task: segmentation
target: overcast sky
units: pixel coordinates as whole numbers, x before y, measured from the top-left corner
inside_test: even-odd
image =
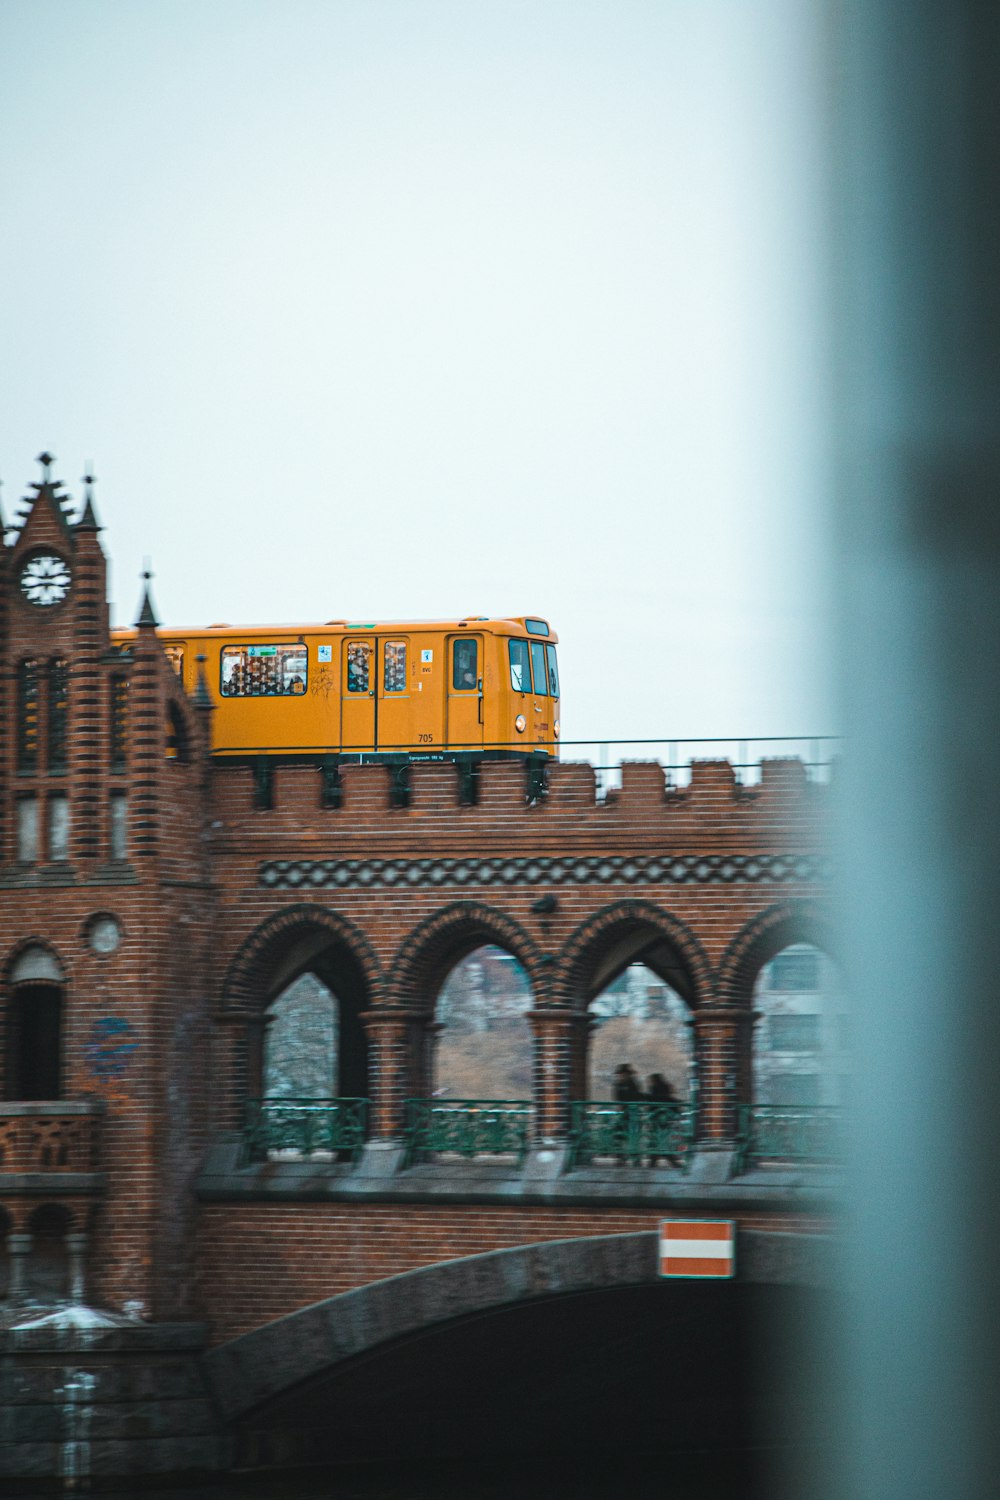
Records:
[[[72,493],[92,460],[117,622],[134,618],[143,556],[152,557],[159,614],[174,624],[540,613],[562,637],[564,735],[586,737],[815,734],[832,729],[825,615],[823,64],[818,0],[61,0],[0,0],[0,471],[8,520],[47,446]]]

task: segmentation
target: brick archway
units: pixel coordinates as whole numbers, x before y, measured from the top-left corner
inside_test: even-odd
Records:
[[[603,908],[582,923],[568,939],[559,957],[559,999],[573,1009],[584,1009],[601,989],[617,975],[613,967],[607,977],[598,982],[602,963],[616,964],[618,973],[630,962],[646,962],[657,973],[656,957],[649,949],[669,950],[679,961],[679,975],[675,966],[670,977],[663,976],[693,1010],[715,998],[714,972],[698,939],[685,923],[650,901],[625,899]]]
[[[230,1052],[231,1104],[235,1120],[240,1120],[247,1100],[263,1094],[265,1057],[264,1037],[268,1004],[302,973],[314,972],[337,997],[340,1035],[338,1054],[341,1095],[364,1098],[369,1092],[368,1046],[363,1017],[381,993],[382,975],[374,952],[363,932],[342,915],[327,908],[300,903],[267,917],[245,940],[230,963],[222,989],[223,1019],[230,1022]]]
[[[727,946],[718,967],[718,993],[723,1003],[750,1009],[754,985],[762,967],[787,946],[807,942],[828,953],[835,952],[837,944],[828,912],[813,902],[787,902],[774,904],[745,924]]]
[[[454,965],[477,948],[489,944],[502,948],[514,956],[528,975],[535,1005],[541,1004],[548,989],[547,966],[538,947],[518,922],[500,910],[477,901],[457,901],[439,910],[415,927],[400,946],[393,964],[389,988],[397,1004],[427,1016],[431,1015],[441,983]]]
[[[226,1010],[254,1010],[267,1003],[267,980],[281,958],[299,939],[311,936],[327,940],[327,945],[340,945],[350,953],[363,974],[371,1002],[376,1003],[382,988],[381,969],[373,949],[361,929],[340,914],[328,908],[300,903],[274,914],[258,925],[243,942],[228,967],[222,988],[222,1004]]]

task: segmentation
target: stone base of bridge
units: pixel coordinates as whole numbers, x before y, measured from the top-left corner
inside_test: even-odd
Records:
[[[43,1492],[76,1493],[104,1489],[132,1491],[151,1485],[224,1473],[232,1463],[232,1439],[223,1431],[205,1377],[203,1358],[206,1330],[202,1324],[127,1325],[125,1320],[82,1307],[26,1314],[20,1325],[0,1331],[0,1489],[13,1494],[2,1481],[18,1481],[18,1493]]]

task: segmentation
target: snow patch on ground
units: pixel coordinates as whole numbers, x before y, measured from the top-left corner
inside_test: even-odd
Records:
[[[119,1327],[128,1325],[130,1320],[114,1314],[105,1312],[79,1304],[61,1307],[41,1316],[27,1317],[8,1326],[14,1329],[26,1329],[50,1327],[55,1328],[82,1329]]]

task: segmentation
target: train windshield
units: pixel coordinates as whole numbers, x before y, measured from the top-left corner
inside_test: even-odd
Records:
[[[549,691],[550,695],[555,698],[559,697],[559,684],[556,655],[556,648],[553,644],[545,647],[548,669]]]
[[[540,643],[531,641],[530,645],[535,695],[547,695],[548,690],[545,656],[545,647]]]
[[[511,682],[513,690],[526,693],[531,691],[531,684],[528,643],[520,638],[508,640]]]

